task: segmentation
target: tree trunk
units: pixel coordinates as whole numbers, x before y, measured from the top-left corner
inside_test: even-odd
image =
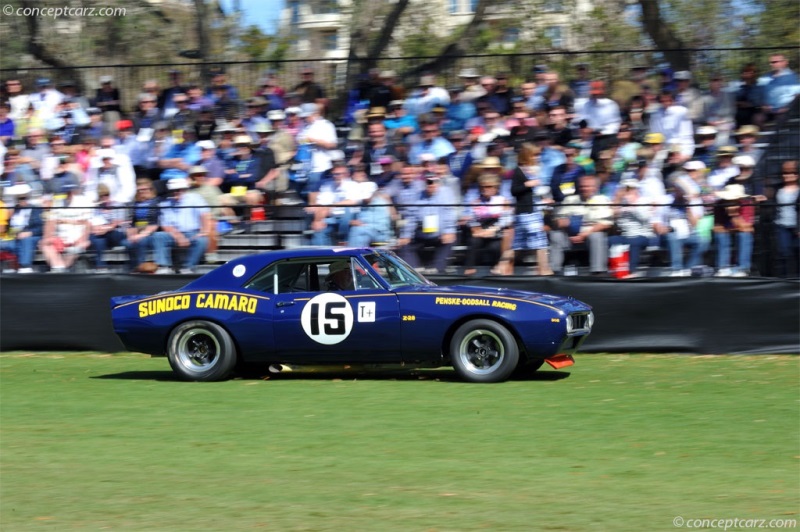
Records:
[[[71,79],[80,85],[83,90],[83,81],[78,70],[73,68],[63,61],[57,56],[49,52],[41,43],[39,39],[39,18],[35,16],[23,17],[26,22],[28,33],[28,37],[27,48],[28,52],[38,60],[57,69],[59,73]],[[21,0],[21,7],[25,9],[29,9],[33,7],[34,3],[29,0]]]
[[[683,41],[678,37],[672,29],[662,18],[660,9],[659,0],[638,0],[642,10],[642,22],[646,32],[651,38],[659,50],[661,50],[672,68],[676,70],[689,70],[691,63],[691,54],[683,49],[685,45]]]
[[[201,84],[206,85],[210,82],[209,75],[209,69],[206,62],[210,60],[209,53],[210,47],[207,20],[208,12],[205,0],[194,0],[196,12],[196,29],[199,55],[202,62],[200,66],[201,70]]]
[[[465,52],[462,43],[471,41],[476,37],[484,18],[486,9],[490,4],[490,0],[479,0],[472,19],[454,41],[447,45],[436,58],[432,60],[417,66],[405,72],[401,75],[401,79],[405,80],[410,78],[414,78],[426,72],[438,73],[454,64],[459,57],[463,56]],[[503,2],[492,1],[490,5],[496,5]]]

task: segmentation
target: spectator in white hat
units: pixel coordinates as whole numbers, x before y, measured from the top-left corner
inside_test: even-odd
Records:
[[[702,264],[704,255],[710,244],[710,240],[697,229],[705,214],[705,209],[697,188],[693,180],[685,175],[674,178],[671,187],[672,195],[665,197],[665,203],[670,204],[662,210],[666,213],[665,221],[669,229],[665,237],[670,256],[671,270],[671,277],[685,277],[691,275],[692,269]],[[692,161],[683,166],[688,165],[692,167],[704,164],[698,161]],[[684,254],[688,250],[688,260],[684,263]]]
[[[196,146],[200,149],[200,157],[196,164],[205,168],[206,174],[205,182],[210,185],[218,187],[222,184],[225,176],[225,164],[217,155],[217,151],[216,146],[212,140],[204,140],[196,142]]]
[[[720,144],[726,144],[734,127],[734,120],[735,106],[734,95],[730,92],[724,90],[723,77],[719,74],[713,74],[710,79],[708,92],[701,97],[701,115],[699,119],[701,122],[713,127],[719,131],[717,142]]]
[[[687,71],[679,71],[674,74],[673,78],[676,82],[675,99],[676,103],[687,108],[688,116],[693,123],[699,123],[702,119],[702,113],[703,105],[701,93],[691,85],[692,77],[691,72]]]
[[[762,180],[758,180],[754,179],[754,173],[756,165],[756,161],[749,155],[738,155],[733,158],[732,162],[734,166],[738,167],[739,171],[738,175],[730,179],[726,185],[733,184],[739,184],[745,187],[745,192],[757,202],[766,201],[766,197],[764,194]]]
[[[154,244],[155,256],[158,267],[157,274],[173,273],[172,250],[175,246],[186,250],[180,274],[192,274],[202,258],[208,245],[208,236],[210,232],[211,217],[210,210],[204,199],[197,193],[189,191],[190,185],[186,178],[177,177],[170,180],[167,185],[171,197],[161,204],[160,231],[154,234]]]
[[[730,184],[715,192],[718,199],[714,207],[714,237],[717,243],[716,276],[723,277],[746,277],[750,272],[753,245],[755,210],[753,198],[747,194],[744,186],[740,184]],[[737,258],[736,265],[732,267],[731,260],[731,240],[735,236],[737,243]]]
[[[429,74],[421,76],[419,84],[417,88],[405,102],[405,107],[411,115],[419,120],[422,115],[431,112],[434,107],[440,106],[447,107],[450,103],[450,99],[449,92],[443,88],[436,85],[436,77]]]
[[[282,110],[273,110],[268,113],[268,117],[274,130],[271,136],[268,144],[275,154],[275,160],[277,164],[283,168],[285,174],[285,167],[294,155],[297,149],[295,139],[286,126],[286,113]]]
[[[24,183],[10,186],[4,190],[4,199],[12,198],[15,208],[11,211],[8,221],[8,232],[14,237],[9,240],[0,240],[0,249],[12,252],[16,254],[18,266],[17,273],[33,273],[32,266],[37,246],[43,235],[44,225],[42,214],[42,209],[32,208],[30,201],[32,190],[29,185]]]
[[[338,138],[335,126],[321,115],[319,105],[315,103],[307,103],[302,105],[300,115],[305,121],[306,125],[297,136],[298,150],[310,151],[311,159],[311,166],[307,181],[300,193],[307,196],[309,205],[315,204],[324,173],[330,170],[332,166],[332,151],[338,147]]]

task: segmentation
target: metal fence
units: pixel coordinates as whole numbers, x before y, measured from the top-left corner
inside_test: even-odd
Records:
[[[302,205],[271,205],[262,207],[238,207],[243,220],[237,224],[227,223],[228,219],[223,217],[221,223],[217,220],[215,234],[221,259],[228,260],[244,255],[282,249],[291,249],[311,246],[310,215],[304,211]],[[797,249],[793,260],[788,261],[782,256],[776,236],[775,220],[778,208],[785,206],[796,208],[796,204],[784,205],[771,201],[750,204],[754,210],[753,242],[750,274],[754,276],[771,277],[797,277],[798,260]],[[670,264],[669,249],[665,235],[652,237],[645,251],[642,266],[652,268],[652,272],[668,273]],[[469,225],[460,223],[449,261],[455,274],[460,272],[468,249],[472,244]],[[704,255],[703,263],[707,271],[704,275],[712,273],[717,263],[718,239],[712,231],[708,236],[708,248]],[[127,271],[128,254],[121,248],[115,248],[106,259],[116,271]],[[588,273],[588,258],[580,255],[586,248],[576,246],[577,256],[572,256],[566,263],[577,267],[577,271]],[[374,242],[372,246],[394,248],[401,233],[398,225],[393,236],[384,242]],[[467,214],[473,206],[469,204],[444,204],[439,207],[456,209]],[[737,238],[733,234],[730,260],[733,265],[737,264]],[[541,204],[538,206],[546,211],[545,223],[552,224],[552,205]],[[78,210],[88,214],[87,208],[58,207],[59,210]],[[47,220],[50,208],[45,207],[33,207],[43,211],[43,218]],[[347,245],[347,234],[342,241],[333,241],[332,245]],[[43,257],[39,256],[37,262],[40,268],[46,268]],[[650,205],[654,209],[665,209],[665,204],[657,203]],[[521,254],[519,258],[530,260],[534,257]],[[9,258],[0,253],[0,263]],[[359,209],[372,208],[367,204]],[[414,205],[395,205],[400,208]],[[373,208],[383,209],[387,208],[382,205]],[[616,234],[613,226],[609,234]],[[130,207],[116,207],[126,210]],[[619,204],[607,204],[613,207]],[[592,204],[596,207],[602,204]]]
[[[397,72],[399,84],[410,89],[418,83],[417,69],[437,58],[424,56],[367,58],[349,63],[345,60],[316,59],[269,61],[242,61],[218,63],[200,62],[100,65],[73,65],[67,70],[50,67],[22,68],[0,68],[0,79],[20,78],[26,91],[33,90],[37,78],[47,77],[57,84],[68,80],[76,83],[85,96],[92,97],[99,86],[100,76],[112,76],[116,87],[120,89],[125,111],[132,111],[145,80],[156,80],[163,89],[169,86],[169,72],[174,69],[181,71],[184,83],[207,86],[209,80],[202,79],[202,69],[224,68],[229,82],[237,87],[242,97],[252,96],[259,87],[259,80],[268,72],[274,72],[280,85],[288,91],[301,81],[301,69],[309,65],[317,72],[316,81],[323,85],[332,101],[336,101],[346,89],[345,79],[357,79],[352,73],[363,73],[369,66]],[[634,65],[649,68],[649,75],[657,82],[659,71],[667,66],[663,50],[640,49],[636,50],[564,51],[468,55],[455,58],[445,68],[435,72],[441,85],[447,86],[459,83],[458,72],[464,68],[475,68],[478,72],[492,75],[507,72],[513,85],[531,77],[535,65],[546,65],[551,70],[559,72],[564,80],[572,79],[577,64],[587,64],[592,79],[616,80],[625,79]],[[789,57],[796,57],[799,46],[783,47],[693,49],[679,50],[689,56],[695,82],[704,87],[711,74],[722,74],[727,80],[737,80],[742,66],[752,62],[760,70],[767,72],[769,54],[793,52]]]

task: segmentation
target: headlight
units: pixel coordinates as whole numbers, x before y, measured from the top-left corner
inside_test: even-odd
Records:
[[[567,326],[566,328],[568,334],[581,331],[590,331],[594,322],[594,316],[592,312],[586,313],[577,313],[568,315],[566,321]]]

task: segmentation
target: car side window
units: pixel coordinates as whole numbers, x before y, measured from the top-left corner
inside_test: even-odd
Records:
[[[273,294],[279,294],[330,291],[348,291],[380,288],[380,284],[359,264],[348,257],[332,259],[326,258],[310,259],[306,261],[288,260],[272,264],[250,280],[245,287],[250,289]]]
[[[271,265],[257,275],[246,284],[245,288],[273,294],[279,294],[305,292],[315,292],[320,290],[317,264],[294,261],[282,261]]]

